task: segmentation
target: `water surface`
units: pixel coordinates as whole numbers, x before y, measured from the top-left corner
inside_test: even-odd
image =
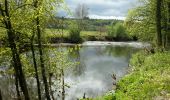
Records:
[[[116,76],[117,80],[118,80],[126,74],[128,70],[128,66],[130,58],[132,54],[133,53],[137,51],[137,49],[135,48],[129,47],[125,47],[106,45],[99,45],[97,46],[84,46],[79,50],[75,50],[74,53],[75,57],[71,59],[77,59],[75,60],[80,61],[80,65],[76,66],[72,72],[68,72],[70,73],[66,75],[66,83],[70,84],[71,87],[70,88],[66,90],[66,92],[68,95],[66,96],[66,100],[76,100],[76,98],[82,98],[85,92],[87,98],[88,97],[95,97],[103,94],[110,90],[112,90],[113,82],[113,80],[111,76],[113,73],[117,75]]]
[[[65,87],[66,91],[66,100],[75,100],[79,98],[82,98],[85,93],[86,97],[92,98],[94,97],[103,95],[110,90],[112,90],[113,84],[115,82],[111,77],[113,73],[116,75],[117,81],[125,75],[128,71],[128,67],[129,61],[133,53],[137,51],[141,48],[149,46],[148,44],[139,43],[127,42],[129,43],[121,42],[89,42],[91,41],[83,43],[80,49],[75,49],[75,47],[71,53],[70,51],[68,55],[72,62],[73,61],[80,62],[80,64],[73,66],[68,70],[65,71],[65,84],[67,84],[70,88]],[[15,86],[14,76],[10,75],[4,75],[0,73],[0,88],[2,92],[3,97],[5,100],[9,100],[16,95]],[[37,94],[35,78],[31,77],[30,76],[27,80],[28,87],[30,93],[32,98],[35,98]],[[6,55],[3,55],[1,60],[5,60],[0,62],[4,62],[5,63],[0,63],[0,72],[9,68],[10,64],[10,60],[8,60],[12,58]],[[74,47],[64,46],[56,47],[54,46],[54,50],[64,49],[65,50],[69,49]],[[32,66],[32,59],[31,52],[27,52],[22,55],[26,55],[29,58],[31,66]],[[55,97],[59,98],[57,93],[54,93]],[[49,54],[53,54],[52,50]],[[56,81],[55,77],[52,81]],[[32,67],[32,71],[34,71],[33,67]],[[56,89],[55,85],[53,88]]]

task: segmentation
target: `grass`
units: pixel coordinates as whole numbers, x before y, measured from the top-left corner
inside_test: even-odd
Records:
[[[128,75],[126,76],[118,82],[117,89],[115,94],[115,98],[118,100],[144,100],[159,99],[161,98],[165,100],[166,98],[170,99],[170,57],[170,52],[160,53],[152,54],[148,55],[148,54],[141,52],[134,55],[131,60],[132,70],[132,72]]]
[[[57,30],[59,29],[46,29],[45,31],[47,35],[46,36],[50,38],[51,37],[63,37],[61,36],[66,37],[70,36],[69,35],[69,30],[63,30],[63,33],[61,29]],[[80,36],[82,37],[86,37],[91,36],[100,37],[107,36],[107,33],[105,32],[91,31],[81,31]]]
[[[100,31],[102,32],[98,31],[81,31],[80,34],[81,42],[79,41],[80,43],[84,41],[132,41],[133,39],[129,36],[121,35],[123,36],[118,37],[114,37],[108,36],[110,35],[106,32],[108,31]],[[51,40],[51,43],[63,42],[67,42],[71,43],[70,42],[72,43],[73,41],[70,40],[69,34],[69,30],[63,30],[63,33],[61,29],[46,29],[45,32],[46,32],[46,36],[48,40]]]
[[[170,51],[164,52],[158,52],[154,54],[150,54],[143,51],[142,51],[133,55],[133,56],[130,62],[131,66],[131,69],[130,73],[120,80],[117,84],[117,88],[115,92],[116,93],[107,93],[106,95],[92,99],[85,99],[88,100],[170,100],[170,56]]]

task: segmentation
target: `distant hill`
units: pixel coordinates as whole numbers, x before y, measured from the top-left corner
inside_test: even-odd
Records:
[[[101,28],[105,28],[110,25],[112,24],[116,24],[118,22],[123,22],[122,20],[110,19],[93,19],[85,18],[87,19],[83,19],[84,32],[85,31],[96,31],[100,29]],[[55,17],[57,18],[49,19],[48,21],[47,28],[62,29],[60,28],[67,29],[69,28],[69,25],[71,25],[71,23],[74,23],[80,19],[68,18],[63,18]]]

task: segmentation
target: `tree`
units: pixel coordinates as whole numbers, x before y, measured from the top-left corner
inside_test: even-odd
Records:
[[[0,22],[1,20],[0,27],[6,28],[8,38],[9,46],[11,49],[12,54],[13,58],[13,63],[12,63],[14,67],[16,76],[16,87],[17,89],[18,80],[22,91],[25,97],[25,100],[29,100],[30,98],[29,96],[25,78],[22,68],[24,65],[21,58],[20,57],[20,53],[18,47],[19,49],[22,44],[22,46],[26,44],[26,42],[30,42],[28,43],[31,44],[32,53],[34,65],[36,75],[37,83],[38,88],[39,100],[41,99],[40,86],[38,86],[39,82],[37,68],[35,60],[34,46],[33,48],[34,42],[34,32],[38,33],[37,34],[38,46],[39,47],[41,66],[43,79],[45,86],[45,90],[47,99],[50,100],[50,97],[48,87],[48,83],[46,77],[46,72],[44,64],[42,43],[42,35],[43,31],[42,30],[45,24],[46,19],[49,18],[48,14],[46,13],[50,13],[52,16],[51,12],[53,9],[55,2],[59,3],[63,1],[62,0],[58,1],[52,0],[13,0],[12,1],[4,0],[3,4],[0,4]],[[36,27],[36,31],[32,32]],[[31,37],[31,41],[27,41],[30,40],[29,37]],[[17,90],[17,95],[18,93],[18,88]]]
[[[116,38],[126,38],[127,36],[125,27],[121,24],[123,23],[116,23],[115,27],[113,28],[115,28]]]
[[[138,8],[131,9],[128,13],[128,15],[125,21],[125,26],[127,30],[129,35],[133,37],[137,37],[141,40],[152,42],[154,42],[155,38],[156,29],[155,24],[156,22],[155,17],[155,12],[152,11],[155,11],[154,2],[154,1],[147,0],[150,2],[144,3],[142,1],[142,6],[136,7]]]
[[[15,6],[15,2],[9,2],[8,0],[4,0],[3,4],[5,5],[0,4],[0,9],[2,18],[2,22],[4,25],[6,29],[8,38],[9,46],[11,49],[13,61],[13,65],[15,70],[16,76],[18,78],[21,89],[25,97],[25,100],[30,100],[30,98],[28,92],[27,86],[24,73],[23,72],[22,66],[19,54],[16,43],[15,44],[16,38],[15,33],[16,33],[11,22],[11,13],[9,8],[12,6],[9,4],[14,3]]]
[[[1,91],[0,89],[0,100],[4,100],[2,98]]]
[[[39,55],[41,70],[42,76],[45,88],[45,92],[47,100],[51,100],[50,97],[49,89],[47,80],[45,66],[43,57],[42,44],[42,36],[41,38],[42,33],[40,27],[41,26],[40,21],[40,16],[42,12],[39,10],[42,6],[41,5],[43,1],[44,0],[41,1],[35,0],[34,5],[34,6],[36,10],[36,16],[35,20],[36,24],[36,30],[37,34],[38,46],[39,53],[40,57]]]
[[[52,76],[57,79],[60,79],[55,81],[55,82],[59,81],[60,84],[57,84],[59,85],[54,87],[60,87],[60,88],[62,91],[58,93],[62,93],[57,95],[61,95],[61,99],[64,100],[65,100],[65,87],[67,86],[68,87],[70,86],[66,85],[65,80],[64,78],[65,74],[64,72],[66,69],[70,69],[69,68],[79,64],[79,62],[70,60],[70,59],[68,55],[70,53],[72,53],[73,48],[69,49],[70,50],[65,50],[59,47],[59,49],[58,50],[54,49],[50,49],[49,51],[54,53],[53,54],[49,54],[49,58],[48,59],[47,64],[49,64],[49,71]],[[79,47],[80,46],[76,46],[74,47],[78,49]],[[50,75],[49,77],[51,77]]]
[[[77,6],[75,10],[75,11],[74,15],[76,19],[77,17],[77,23],[79,27],[80,30],[83,30],[85,27],[84,21],[82,20],[88,19],[88,7],[84,4],[81,4],[77,5]]]
[[[128,31],[130,34],[130,35],[139,37],[139,39],[151,42],[159,47],[163,47],[162,46],[166,47],[166,43],[167,45],[168,43],[169,36],[168,35],[169,27],[168,29],[169,25],[168,19],[169,21],[168,3],[170,1],[166,0],[140,0],[142,4],[140,6],[129,11],[128,16],[125,21],[125,26],[126,26]]]
[[[162,10],[161,8],[162,20],[162,38],[163,46],[164,48],[168,47],[168,44],[170,36],[169,34],[170,30],[170,21],[169,23],[170,17],[170,4],[169,0],[162,0],[162,8],[161,6]]]
[[[110,36],[112,38],[123,39],[128,38],[128,35],[127,35],[125,27],[124,28],[123,23],[117,22],[119,23],[113,24],[112,25],[108,27],[108,36]]]
[[[89,15],[88,8],[85,4],[78,4],[75,10],[75,18],[81,19],[85,19],[88,18],[88,13]]]
[[[47,74],[45,65],[44,54],[42,45],[43,39],[43,29],[46,23],[44,20],[45,20],[52,16],[53,15],[52,12],[56,3],[61,3],[64,1],[62,0],[49,0],[51,1],[47,0],[35,0],[34,3],[35,17],[34,21],[36,26],[37,39],[38,45],[39,57],[40,61],[41,71],[42,76],[45,89],[45,93],[47,100],[51,100],[49,88],[49,83],[48,85],[46,74]],[[48,14],[49,16],[46,15]]]
[[[41,94],[40,83],[38,73],[38,68],[35,56],[34,45],[34,39],[35,33],[33,32],[31,39],[31,45],[30,43],[31,47],[32,57],[35,71],[35,77],[37,82],[37,86],[38,96],[39,100],[41,100]]]
[[[156,12],[156,21],[157,35],[157,45],[158,47],[162,46],[162,39],[161,26],[161,20],[162,16],[161,18],[161,12],[162,0],[157,0],[156,5],[156,9],[157,7]]]

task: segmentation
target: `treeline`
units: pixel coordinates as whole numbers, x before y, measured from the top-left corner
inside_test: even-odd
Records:
[[[107,26],[114,25],[119,22],[123,22],[123,20],[110,19],[106,20],[108,19],[94,19],[87,18],[83,19],[83,21],[81,25],[82,26],[84,31],[98,31],[101,27],[105,28],[106,31]],[[65,29],[69,29],[69,26],[73,23],[77,22],[79,19],[75,18],[68,18],[60,17],[56,17],[52,19],[49,19],[47,24],[47,28],[62,29],[62,28]]]
[[[170,5],[170,1],[168,0],[142,0],[140,1],[141,5],[140,6],[129,11],[127,18],[125,22],[126,28],[127,26],[128,33],[130,33],[130,35],[139,37],[140,40],[150,41],[152,43],[156,45],[154,46],[160,47],[164,47],[164,48],[168,46],[170,42]]]
[[[87,18],[83,19],[70,19],[66,18],[66,19],[56,17],[58,18],[52,19],[51,19],[48,21],[47,28],[50,30],[58,30],[58,32],[56,31],[54,34],[60,33],[65,34],[66,31],[68,31],[68,37],[63,37],[62,35],[64,41],[62,42],[76,43],[80,43],[83,41],[130,41],[137,40],[137,37],[133,36],[129,36],[128,32],[124,24],[124,21],[122,20],[111,19],[107,20],[101,19],[91,19]],[[59,38],[54,36],[55,37],[50,37],[52,38],[52,42],[55,43],[54,41],[60,40]],[[81,36],[82,32],[87,34],[85,35]]]

